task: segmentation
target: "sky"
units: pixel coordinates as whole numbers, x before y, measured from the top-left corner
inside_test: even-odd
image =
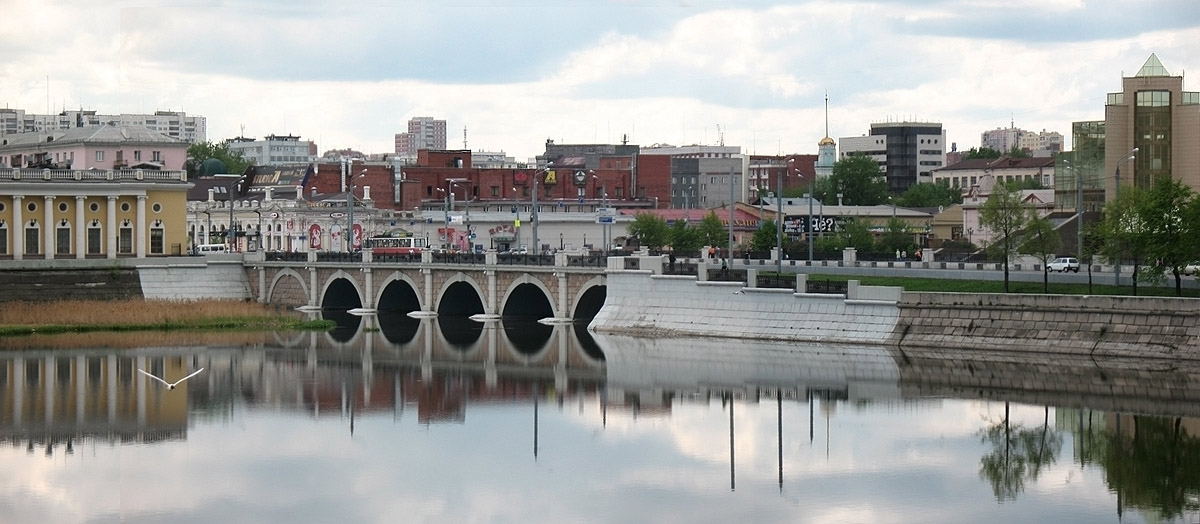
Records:
[[[872,122],[939,121],[959,150],[979,146],[982,131],[1010,126],[1060,132],[1069,139],[1071,121],[1102,120],[1106,93],[1120,91],[1122,75],[1132,77],[1153,52],[1173,75],[1185,75],[1185,90],[1200,91],[1185,73],[1200,70],[1200,4],[1193,0],[1098,1],[1038,0],[715,1],[711,0],[432,0],[337,2],[322,0],[177,0],[173,2],[89,0],[0,0],[7,23],[0,26],[0,106],[39,114],[84,108],[107,114],[179,111],[206,117],[208,140],[290,134],[316,142],[319,151],[350,148],[367,153],[393,153],[395,134],[406,131],[409,118],[427,116],[448,121],[448,148],[506,152],[521,162],[543,151],[547,139],[560,143],[611,143],[740,146],[746,154],[814,154],[826,132],[825,99],[828,95],[828,135],[835,138],[868,134]]]

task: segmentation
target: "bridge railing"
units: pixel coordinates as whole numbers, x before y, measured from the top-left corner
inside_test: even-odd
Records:
[[[362,262],[363,257],[361,252],[317,252],[317,262]]]
[[[502,265],[523,265],[546,266],[555,266],[555,257],[551,255],[519,254],[497,254],[497,264]]]
[[[305,252],[292,252],[270,251],[264,253],[264,260],[269,261],[300,262],[307,261],[309,255]]]
[[[470,264],[476,264],[481,265],[486,264],[486,258],[485,254],[479,253],[432,253],[432,262],[437,263]]]
[[[373,262],[388,263],[410,263],[419,264],[423,261],[420,253],[415,253],[413,254],[373,254],[372,259]]]
[[[581,256],[567,256],[567,265],[570,267],[607,267],[607,256],[601,255],[583,255]]]

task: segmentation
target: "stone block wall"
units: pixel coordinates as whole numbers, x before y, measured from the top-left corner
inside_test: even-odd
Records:
[[[986,294],[904,292],[899,303],[900,315],[895,334],[889,342],[903,348],[962,348],[966,350],[997,350],[1115,357],[1200,358],[1200,300],[1156,297]]]
[[[247,271],[239,261],[226,263],[211,262],[194,264],[158,265],[139,266],[136,271],[140,279],[142,295],[147,299],[168,300],[196,300],[207,299],[230,300],[248,300],[254,296],[250,291]]]
[[[654,336],[680,335],[809,341],[831,343],[885,343],[892,334],[899,312],[894,303],[883,300],[856,300],[840,295],[796,294],[792,290],[744,288],[739,282],[698,282],[695,277],[654,275],[647,271],[615,271],[609,270],[605,305],[589,327],[595,331]]]
[[[137,272],[134,268],[124,267],[111,268],[77,268],[69,270],[35,269],[0,271],[0,302],[29,301],[47,301],[72,299],[85,300],[116,300],[142,297],[141,283]]]

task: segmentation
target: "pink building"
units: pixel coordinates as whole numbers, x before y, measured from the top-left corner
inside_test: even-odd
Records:
[[[0,138],[0,168],[95,169],[136,169],[183,170],[190,143],[145,128],[143,126],[107,125],[77,127],[59,131],[12,134]]]

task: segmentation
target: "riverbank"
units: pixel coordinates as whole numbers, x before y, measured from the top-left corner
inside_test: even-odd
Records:
[[[327,330],[332,328],[334,323],[327,320],[305,320],[291,311],[253,302],[230,300],[175,301],[127,299],[123,300],[67,300],[48,302],[11,302],[0,304],[0,336],[20,336],[38,334],[101,332],[219,330]]]

